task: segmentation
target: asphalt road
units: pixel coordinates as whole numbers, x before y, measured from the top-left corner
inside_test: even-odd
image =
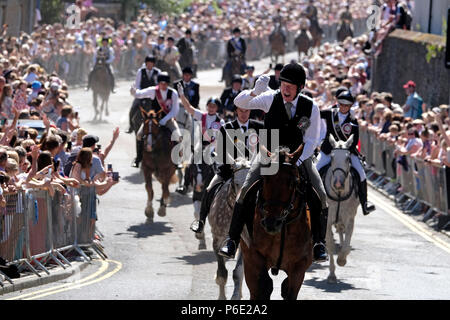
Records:
[[[128,111],[132,101],[129,91],[131,81],[118,81],[118,92],[110,100],[110,116],[103,122],[93,122],[92,94],[79,89],[71,89],[70,101],[79,108],[83,127],[100,137],[100,142],[105,148],[111,139],[113,128],[120,126],[121,134],[107,161],[113,164],[114,170],[120,172],[121,182],[108,193],[100,198],[97,226],[105,236],[104,245],[109,260],[95,260],[82,272],[63,281],[2,296],[3,299],[95,300],[100,299],[113,300],[117,299],[156,300],[176,299],[213,300],[218,298],[218,288],[215,282],[216,266],[209,226],[206,227],[208,250],[197,251],[198,242],[189,228],[193,218],[192,195],[182,196],[174,192],[176,185],[171,185],[172,199],[165,218],[155,216],[155,224],[146,225],[144,211],[146,203],[146,195],[143,176],[140,170],[130,166],[135,155],[134,135],[125,134],[128,123]],[[392,202],[377,192],[369,189],[369,197],[377,206],[377,210],[368,216],[357,214],[351,250],[346,267],[337,267],[336,272],[338,284],[327,284],[328,263],[311,265],[297,299],[305,300],[428,299],[449,299],[450,275],[450,239],[432,231],[424,223],[419,223],[396,210]],[[201,85],[201,109],[209,96],[219,96],[224,86],[218,82],[220,75],[218,69],[200,73],[198,81]],[[272,299],[281,299],[280,286],[285,274],[281,272],[274,280]],[[227,265],[230,272],[226,290],[229,299],[233,289],[232,272],[234,261],[229,261]],[[268,65],[268,60],[255,63],[257,73],[263,71]],[[161,198],[161,190],[158,183],[154,183],[155,199]],[[249,298],[248,289],[244,283],[244,300]],[[155,200],[153,206],[157,209],[158,204]],[[295,55],[286,57],[286,62]]]

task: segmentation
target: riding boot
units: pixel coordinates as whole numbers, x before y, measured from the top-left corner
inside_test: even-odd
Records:
[[[235,256],[240,239],[241,234],[245,224],[245,216],[243,210],[243,204],[236,202],[235,204],[232,218],[229,231],[229,236],[226,240],[225,244],[219,251],[219,255],[232,259]]]
[[[210,210],[216,191],[222,184],[218,183],[209,191],[205,191],[204,196],[202,197],[199,220],[194,221],[191,226],[191,230],[195,232],[196,233],[200,233],[203,231],[207,216]]]
[[[144,141],[142,139],[140,140],[136,140],[136,153],[137,155],[133,163],[133,167],[134,167],[138,168],[143,158]]]
[[[320,213],[316,212],[315,213],[311,212],[311,224],[313,239],[314,246],[313,247],[313,261],[319,263],[328,261],[328,256],[326,248],[326,240],[325,242],[328,214],[328,208],[324,208]]]
[[[358,190],[359,197],[362,209],[364,215],[368,215],[369,214],[376,209],[375,206],[367,201],[367,180],[363,180],[365,181],[360,182]]]
[[[88,83],[86,89],[85,87],[85,91],[89,91],[90,87],[91,87],[92,77],[93,72],[91,71],[88,76]]]

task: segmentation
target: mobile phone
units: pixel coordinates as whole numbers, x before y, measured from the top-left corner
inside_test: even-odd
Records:
[[[112,179],[113,177],[113,181],[119,181],[119,173],[117,172],[113,172]]]
[[[272,70],[272,66],[273,66],[271,62],[269,65],[270,70],[271,68]]]

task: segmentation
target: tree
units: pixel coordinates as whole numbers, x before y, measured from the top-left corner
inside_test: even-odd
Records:
[[[64,14],[64,2],[60,0],[41,0],[41,5],[40,9],[42,18],[42,23],[47,24],[52,24],[56,23],[61,22]]]

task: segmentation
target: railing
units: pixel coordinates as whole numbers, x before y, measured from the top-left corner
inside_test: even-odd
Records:
[[[71,192],[64,194],[58,192],[52,197],[44,190],[31,190],[5,195],[6,206],[0,209],[0,256],[20,268],[29,270],[40,278],[39,269],[50,275],[50,271],[47,266],[52,263],[64,268],[71,266],[68,257],[74,251],[86,261],[92,260],[81,248],[91,247],[102,259],[106,258],[101,246],[96,240],[95,225],[97,219],[96,212],[96,200],[95,187],[83,187],[79,189],[69,188]],[[12,284],[13,280],[1,273],[6,280]],[[0,286],[4,286],[0,276]]]
[[[397,205],[406,212],[416,214],[427,210],[423,217],[423,221],[427,221],[437,213],[441,213],[443,223],[437,228],[445,228],[448,224],[450,219],[449,210],[449,193],[450,171],[448,167],[436,165],[418,158],[405,156],[403,161],[398,162],[399,158],[397,159],[394,155],[395,146],[387,142],[377,139],[374,133],[361,129],[360,131],[361,151],[366,157],[366,168],[368,172],[368,178],[373,184],[376,187],[390,195],[394,195]]]

